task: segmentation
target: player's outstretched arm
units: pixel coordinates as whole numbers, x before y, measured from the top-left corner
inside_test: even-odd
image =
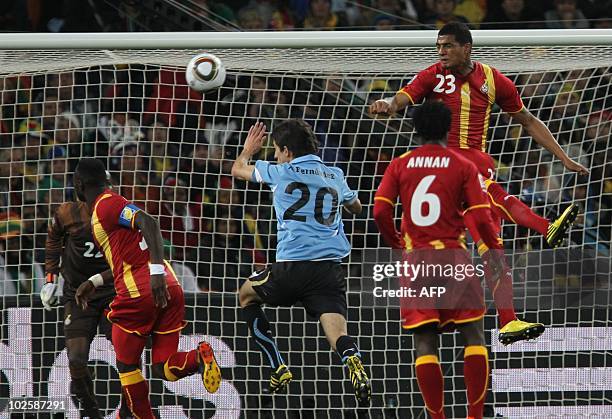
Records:
[[[587,175],[590,171],[579,163],[572,160],[559,145],[546,125],[539,119],[532,114],[525,108],[520,111],[509,115],[521,124],[530,136],[539,144],[558,158],[567,169],[578,173],[582,175]]]
[[[150,253],[150,277],[152,292],[156,306],[163,308],[167,305],[167,302],[170,298],[165,277],[165,271],[163,255],[163,241],[158,221],[152,216],[141,210],[135,213],[134,226],[140,230],[144,238]]]
[[[394,96],[381,99],[376,101],[370,105],[369,110],[370,114],[375,115],[384,115],[388,116],[393,114],[404,109],[411,104],[410,100],[406,94],[399,93]]]
[[[231,171],[231,175],[239,179],[250,181],[252,177],[255,167],[254,165],[249,165],[250,160],[261,148],[267,134],[266,131],[266,127],[263,123],[259,122],[250,127],[245,142],[243,150],[237,158],[232,167]]]

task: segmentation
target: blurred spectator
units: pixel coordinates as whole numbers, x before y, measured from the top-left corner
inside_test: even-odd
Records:
[[[102,139],[108,143],[111,148],[119,143],[126,142],[135,142],[145,137],[140,128],[140,124],[133,116],[128,113],[127,103],[127,99],[114,100],[114,107],[109,113],[101,114],[98,121],[98,131]]]
[[[456,21],[465,23],[469,23],[467,19],[463,16],[455,14],[455,9],[457,4],[457,0],[434,0],[434,15],[428,18],[425,22],[426,24],[435,26],[437,29],[441,29],[444,25],[450,22]]]
[[[520,93],[522,99],[526,107],[536,112],[544,107],[544,103],[547,101],[551,83],[554,81],[555,73],[551,72],[540,72],[536,73],[523,73],[519,74],[516,81],[516,85]],[[535,116],[542,117],[541,115],[537,115]]]
[[[281,31],[288,30],[293,30],[296,25],[296,19],[293,10],[292,11],[289,4],[289,0],[280,0],[278,3],[278,7],[273,13],[271,19],[269,23],[269,29]]]
[[[151,82],[154,86],[146,100],[144,121],[148,124],[155,120],[164,122],[169,127],[173,127],[180,123],[184,127],[198,128],[206,124],[200,124],[198,116],[201,114],[202,94],[188,87],[185,77],[185,72],[173,69],[162,68],[152,73],[157,76]],[[191,115],[196,116],[194,121],[187,118]]]
[[[7,236],[5,243],[6,255],[5,253],[6,271],[16,286],[17,293],[22,294],[28,294],[39,291],[44,281],[44,272],[40,264],[36,262],[35,256],[35,249],[44,249],[44,244],[45,232],[43,232],[45,225],[44,219],[36,217],[36,200],[29,200],[24,202],[19,211],[21,216],[16,212],[7,219],[9,225],[14,224],[14,228],[13,233]]]
[[[372,7],[363,7],[362,15],[366,25],[373,26],[373,22],[377,16],[383,15],[387,15],[394,18],[397,24],[413,23],[417,21],[418,17],[416,10],[411,0],[404,1],[400,0],[374,0],[372,3]]]
[[[56,116],[64,110],[60,110],[59,98],[56,91],[54,91],[51,89],[46,89],[44,93],[44,98],[42,98],[41,126],[42,131],[51,134],[55,129]]]
[[[112,151],[113,159],[111,160],[112,168],[115,173],[116,177],[113,182],[114,185],[118,185],[120,194],[128,200],[133,202],[141,208],[147,208],[148,201],[158,201],[160,196],[159,185],[160,187],[160,178],[157,173],[149,170],[148,161],[144,156],[142,146],[135,142],[123,142],[116,145]]]
[[[456,14],[465,17],[468,21],[472,23],[474,27],[478,28],[487,13],[487,0],[458,0],[454,12]]]
[[[533,22],[529,22],[542,19],[535,12],[527,8],[524,0],[502,0],[500,7],[491,6],[480,26],[481,29],[524,29],[541,27],[541,23]]]
[[[69,112],[64,112],[56,116],[55,120],[54,141],[56,144],[67,145],[81,142],[82,138],[80,122],[78,117]]]
[[[66,71],[68,72],[46,74],[44,83],[46,87],[56,89],[60,104],[60,108],[56,111],[60,114],[65,113],[71,114],[78,119],[78,126],[84,130],[83,135],[85,138],[94,137],[95,131],[97,126],[98,100],[94,98],[89,98],[87,90],[88,84],[96,84],[95,74],[88,73],[81,71]]]
[[[50,149],[47,157],[49,166],[47,174],[42,177],[38,185],[38,204],[50,204],[48,211],[49,214],[53,214],[57,206],[66,201],[72,200],[73,190],[72,181],[70,176],[68,176],[67,163],[67,151],[65,147],[57,145]]]
[[[603,110],[594,112],[589,116],[586,134],[589,139],[595,139],[605,144],[608,142],[612,134],[612,111],[608,110]]]
[[[554,2],[555,8],[551,10],[546,11],[544,16],[546,21],[546,27],[550,29],[582,29],[589,28],[589,24],[581,10],[576,8],[576,0],[555,0]]]
[[[579,114],[580,96],[578,92],[574,91],[572,83],[564,83],[561,88],[555,99],[552,112],[551,121],[547,125],[553,134],[555,134],[560,142],[568,142],[573,131],[577,128],[584,127],[586,119]]]
[[[251,6],[247,6],[239,10],[238,15],[238,23],[241,29],[248,31],[261,31],[267,29],[267,23],[264,19],[258,12],[256,8]]]
[[[332,11],[331,6],[331,0],[310,0],[308,12],[304,20],[302,25],[304,29],[319,30],[334,30],[337,28],[345,28],[347,25],[343,15]]]
[[[256,10],[261,19],[267,27],[268,23],[272,20],[272,17],[275,11],[277,11],[276,2],[275,0],[250,0],[247,6]]]
[[[26,2],[20,1],[2,1],[0,4],[0,29],[7,32],[18,31],[23,31],[27,30],[26,25],[27,19]]]
[[[163,238],[170,243],[172,250],[172,259],[178,261],[197,262],[197,251],[200,241],[200,234],[203,229],[202,203],[192,203],[189,199],[189,190],[185,182],[170,175],[163,183],[160,202],[150,201],[147,206],[149,212],[158,217]]]
[[[397,20],[392,16],[384,14],[381,14],[376,16],[372,22],[372,25],[375,30],[396,30]]]
[[[170,141],[170,131],[165,122],[157,121],[150,127],[148,127],[146,137],[149,142],[150,147],[147,154],[149,155],[151,169],[159,173],[174,172],[177,168],[177,160],[179,153],[179,146],[178,142]]]
[[[232,9],[222,2],[218,2],[205,0],[189,0],[192,5],[191,11],[196,15],[196,17],[202,20],[206,23],[209,19],[224,25],[236,23],[236,18]],[[207,28],[206,24],[205,26],[200,25],[193,28],[196,30],[201,30]]]
[[[190,186],[190,198],[192,202],[203,203],[208,203],[213,201],[218,184],[221,171],[221,160],[223,157],[222,148],[218,146],[210,145],[202,140],[196,143],[191,153],[181,160],[181,172],[179,176],[185,184]]]

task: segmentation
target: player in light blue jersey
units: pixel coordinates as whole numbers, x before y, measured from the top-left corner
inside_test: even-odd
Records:
[[[242,151],[232,167],[232,175],[241,179],[266,184],[271,188],[278,226],[276,263],[252,275],[239,290],[239,300],[253,338],[272,368],[270,387],[271,392],[284,391],[292,376],[281,355],[271,334],[269,322],[261,307],[263,303],[274,306],[291,306],[300,301],[308,313],[319,319],[330,344],[348,368],[359,406],[368,406],[370,402],[370,383],[361,361],[361,356],[355,339],[347,334],[346,313],[346,279],[340,260],[350,253],[351,248],[344,232],[341,216],[342,207],[353,214],[361,213],[361,205],[356,192],[348,188],[342,169],[326,166],[317,155],[318,144],[311,127],[303,120],[292,119],[279,123],[272,134],[278,165],[259,160],[250,166],[249,161],[261,148],[266,136],[266,126],[258,122],[250,128]]]

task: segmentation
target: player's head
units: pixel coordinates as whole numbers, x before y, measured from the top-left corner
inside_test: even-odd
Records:
[[[472,38],[470,30],[465,23],[457,22],[451,22],[444,25],[440,30],[437,37],[436,46],[442,66],[450,69],[458,67],[469,61],[472,47]]]
[[[310,125],[302,119],[288,119],[275,126],[271,136],[274,142],[275,148],[275,157],[279,163],[289,162],[294,158],[310,154],[316,154],[318,151],[318,141]]]
[[[87,197],[92,195],[87,193],[90,191],[98,192],[110,186],[108,174],[103,164],[100,160],[92,158],[82,158],[79,162],[75,170],[74,177],[74,183],[75,191],[79,199],[84,202],[87,202]]]
[[[424,143],[446,143],[447,136],[451,123],[451,113],[447,106],[442,101],[426,101],[424,104],[416,108],[413,115],[413,121],[416,132],[422,139]]]

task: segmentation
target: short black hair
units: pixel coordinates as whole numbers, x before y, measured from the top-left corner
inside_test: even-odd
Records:
[[[309,154],[316,154],[318,151],[318,141],[314,133],[312,128],[308,123],[301,119],[288,119],[275,126],[271,134],[274,141],[281,150],[285,147],[293,153],[294,157],[298,157]]]
[[[107,172],[104,165],[100,160],[93,158],[82,158],[75,169],[75,173],[80,179],[84,186],[95,187],[104,187],[108,184]]]
[[[450,128],[451,122],[451,113],[447,106],[442,101],[426,101],[424,104],[416,108],[413,115],[414,127],[418,135],[422,138],[424,142],[437,142],[444,139]]]
[[[449,35],[454,35],[455,40],[461,45],[464,45],[468,43],[473,44],[473,41],[470,29],[465,23],[459,22],[449,22],[442,27],[438,32],[438,36]]]

